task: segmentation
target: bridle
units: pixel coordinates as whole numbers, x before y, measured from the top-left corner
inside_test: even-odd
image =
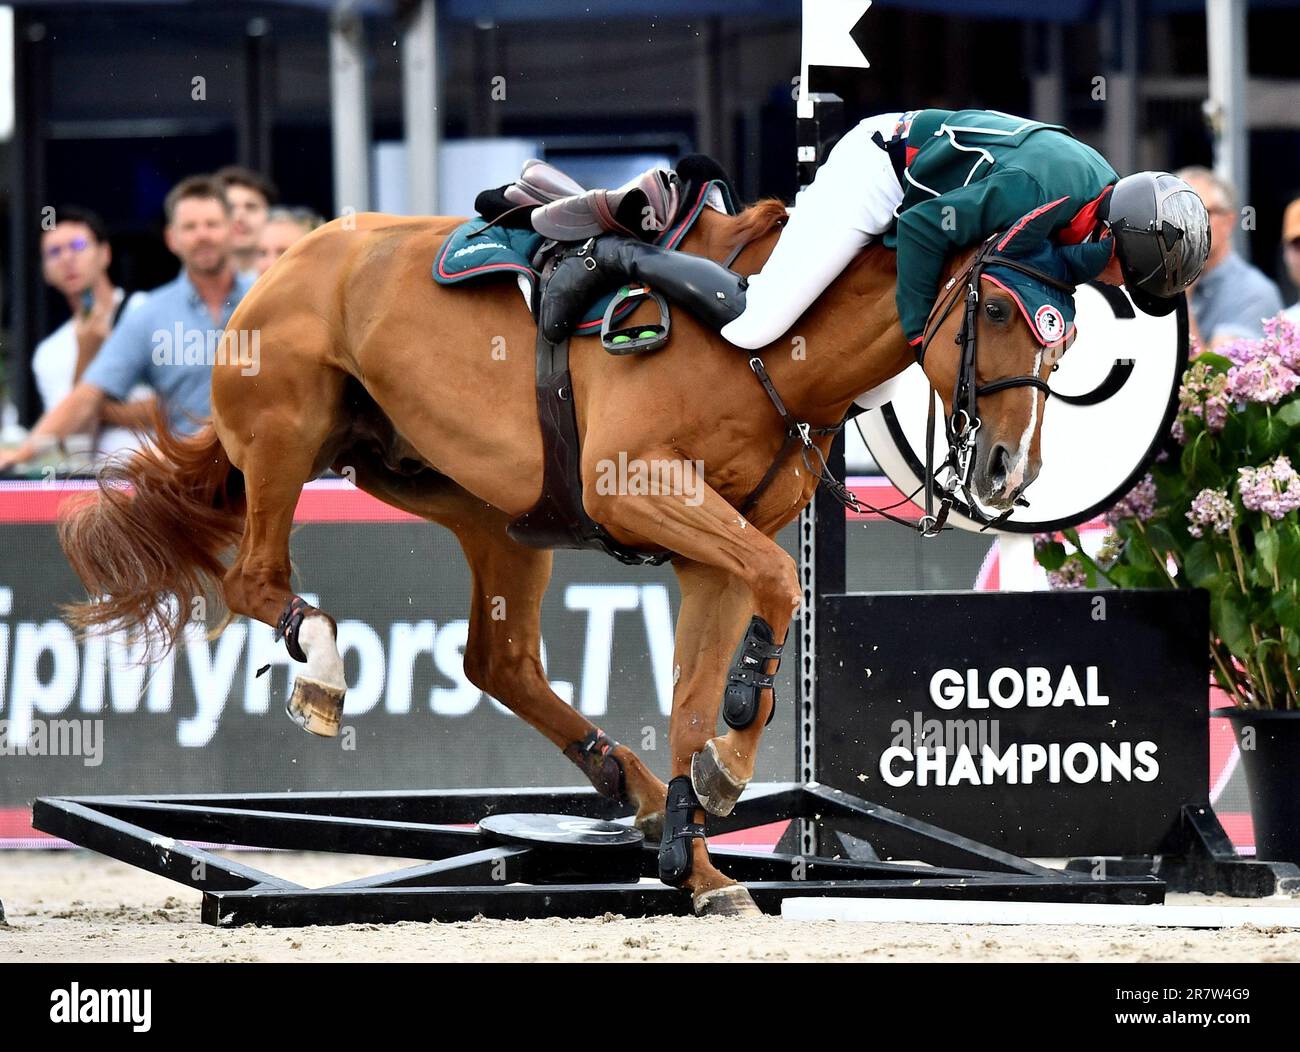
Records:
[[[1046,382],[1034,374],[999,378],[982,385],[975,381],[980,278],[989,264],[1016,270],[1048,286],[1073,294],[1076,287],[1017,259],[999,254],[996,247],[1001,231],[987,238],[964,270],[948,281],[944,296],[929,314],[916,361],[924,368],[925,355],[935,334],[962,297],[963,284],[965,305],[961,326],[954,340],[961,350],[953,394],[951,414],[943,419],[949,454],[937,470],[933,465],[937,391],[931,390],[926,436],[925,513],[915,526],[923,536],[932,537],[942,531],[959,492],[964,498],[970,517],[982,523],[984,530],[997,526],[1013,512],[1011,507],[992,520],[982,513],[970,492],[970,473],[974,458],[976,437],[981,426],[978,397],[1019,386],[1035,387],[1049,397],[1053,392]],[[940,490],[940,508],[936,514],[934,507],[936,485]],[[937,475],[946,471],[949,476],[941,484]],[[1023,498],[1017,498],[1016,505],[1029,506]]]
[[[931,387],[927,425],[925,477],[914,492],[881,509],[861,500],[832,474],[813,437],[837,433],[855,413],[851,411],[844,421],[832,427],[815,427],[795,419],[785,406],[758,355],[748,361],[785,425],[785,440],[767,472],[739,509],[747,516],[774,477],[791,449],[802,445],[803,465],[847,508],[858,513],[870,512],[934,538],[943,530],[959,490],[969,510],[963,513],[983,524],[983,531],[998,525],[1012,513],[1014,506],[992,520],[983,514],[970,493],[969,484],[977,434],[981,426],[978,410],[978,397],[1018,386],[1034,387],[1049,396],[1053,393],[1047,383],[1034,374],[997,379],[980,386],[975,377],[980,278],[989,264],[1018,271],[1046,285],[1073,295],[1076,287],[1019,260],[999,254],[995,245],[1004,232],[992,234],[981,246],[965,269],[950,279],[927,320],[916,362],[924,368],[924,358],[935,333],[958,303],[965,284],[965,306],[961,326],[954,341],[962,350],[952,400],[953,412],[944,421],[948,455],[936,470],[933,455],[937,392]],[[925,492],[925,514],[915,523],[890,511],[913,500],[922,488]],[[936,486],[941,492],[939,512],[933,508]],[[950,475],[941,485],[937,476],[946,470]],[[1027,507],[1029,502],[1019,497],[1014,504]],[[1068,395],[1057,395],[1064,400],[1077,401]]]

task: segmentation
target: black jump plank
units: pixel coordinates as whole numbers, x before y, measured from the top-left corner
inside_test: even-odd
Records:
[[[240,890],[258,887],[286,890],[299,889],[300,885],[217,855],[71,800],[42,798],[36,801],[33,810],[33,827],[145,870],[201,890]]]

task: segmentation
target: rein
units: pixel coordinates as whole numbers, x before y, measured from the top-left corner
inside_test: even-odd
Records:
[[[924,367],[924,357],[934,335],[961,298],[965,284],[964,309],[961,326],[954,342],[962,349],[952,399],[953,413],[943,419],[949,454],[936,470],[933,457],[937,393],[932,388],[927,422],[925,478],[913,493],[882,509],[861,501],[830,471],[821,452],[811,437],[838,433],[854,414],[850,412],[838,426],[813,427],[792,417],[775,388],[760,357],[750,357],[749,364],[787,428],[785,440],[768,471],[738,510],[745,516],[753,508],[793,446],[801,442],[804,466],[846,508],[860,514],[868,512],[918,531],[923,537],[934,537],[944,530],[951,509],[960,491],[972,517],[983,524],[982,532],[1000,524],[1013,512],[1014,506],[992,520],[981,512],[970,491],[970,474],[980,422],[978,397],[1025,385],[1051,396],[1051,386],[1034,374],[999,378],[982,385],[975,380],[980,279],[986,266],[997,265],[1023,273],[1041,283],[1073,295],[1076,287],[1021,261],[997,254],[994,242],[1001,234],[995,232],[981,246],[971,263],[948,283],[943,300],[934,307],[926,325],[924,338],[916,356],[918,364]],[[913,500],[923,488],[925,492],[925,513],[915,524],[889,511]],[[939,512],[934,511],[935,486],[942,490]],[[948,480],[940,485],[937,476],[948,470]],[[744,247],[744,243],[728,258],[730,264]],[[1030,506],[1023,498],[1016,498],[1016,506]]]

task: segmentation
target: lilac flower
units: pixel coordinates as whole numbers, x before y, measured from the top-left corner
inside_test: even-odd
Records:
[[[1208,362],[1196,362],[1186,371],[1179,392],[1180,413],[1202,418],[1210,432],[1219,432],[1225,424],[1231,398],[1228,375],[1213,371]],[[1182,443],[1181,426],[1175,436]]]
[[[1058,535],[1054,533],[1038,533],[1033,536],[1033,545],[1036,553],[1040,553],[1049,545],[1058,541]]]
[[[1185,425],[1181,416],[1176,417],[1171,427],[1171,436],[1181,445],[1186,445],[1186,440]]]
[[[1277,521],[1300,506],[1300,478],[1285,455],[1279,455],[1272,464],[1256,468],[1239,468],[1238,487],[1244,506],[1250,510],[1262,512]]]
[[[1050,572],[1047,575],[1050,587],[1055,590],[1067,590],[1080,589],[1086,586],[1086,567],[1077,554],[1072,554],[1065,561],[1059,570]]]
[[[1151,475],[1147,474],[1129,493],[1118,501],[1104,516],[1106,522],[1113,527],[1125,518],[1135,518],[1143,522],[1148,520],[1155,514],[1156,496],[1155,485]]]
[[[1271,352],[1279,357],[1285,366],[1293,371],[1300,372],[1300,324],[1280,314],[1264,322],[1265,342],[1269,347]]]
[[[1257,359],[1263,352],[1262,345],[1264,341],[1252,338],[1242,337],[1231,341],[1217,349],[1217,353],[1227,358],[1236,365],[1242,365]]]
[[[1227,374],[1227,383],[1229,392],[1233,398],[1240,401],[1276,404],[1284,397],[1293,392],[1300,383],[1300,377],[1286,365],[1279,355],[1262,355],[1242,364],[1234,365]],[[1210,405],[1207,400],[1206,409],[1207,428],[1211,426],[1209,421]]]
[[[1201,490],[1193,500],[1190,510],[1185,514],[1190,523],[1188,531],[1192,536],[1198,538],[1203,537],[1203,528],[1212,528],[1213,532],[1220,534],[1226,534],[1234,521],[1235,511],[1230,499],[1225,491],[1208,488]]]

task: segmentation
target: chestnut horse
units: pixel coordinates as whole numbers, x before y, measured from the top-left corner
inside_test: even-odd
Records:
[[[346,684],[332,619],[291,592],[289,540],[294,511],[304,484],[332,467],[378,499],[453,530],[472,569],[471,616],[463,667],[470,681],[511,708],[575,761],[597,788],[635,808],[637,825],[653,836],[663,827],[667,787],[630,748],[611,742],[551,690],[539,657],[540,604],[553,566],[551,552],[524,547],[507,536],[506,525],[537,502],[544,474],[535,390],[535,325],[513,281],[473,290],[433,284],[430,262],[461,219],[366,214],[334,221],[297,243],[252,289],[230,319],[227,334],[260,334],[257,369],[233,359],[213,366],[211,422],[190,438],[160,431],[155,447],[101,473],[99,490],[64,514],[60,542],[93,600],[70,609],[72,620],[85,630],[131,627],[169,647],[177,641],[194,596],[209,594],[227,612],[287,628],[286,645],[305,666],[295,682],[289,710],[309,730],[334,734]],[[783,641],[802,595],[794,561],[772,538],[807,505],[818,483],[798,455],[789,456],[747,517],[736,510],[768,470],[784,440],[784,425],[741,352],[679,311],[673,341],[657,354],[611,357],[592,339],[573,340],[571,361],[586,511],[623,545],[670,551],[680,589],[670,725],[671,777],[690,776],[708,811],[728,814],[750,778],[774,696],[764,688],[749,726],[717,735],[717,717],[731,657],[755,614]],[[855,398],[902,371],[913,359],[894,308],[895,253],[869,245],[784,337],[760,353],[792,416],[818,427],[839,424]],[[1026,386],[984,396],[972,480],[982,502],[1005,508],[1037,471],[1043,392]],[[768,199],[733,217],[706,209],[682,248],[720,261],[745,244],[733,267],[750,275],[768,258],[786,214],[784,204]],[[1009,298],[990,285],[983,300],[977,380],[1049,372],[1041,349]],[[748,892],[712,865],[702,836],[688,840],[686,888],[698,913],[756,913]],[[595,479],[622,455],[627,461],[703,468],[705,478],[689,493],[611,493]],[[933,321],[926,373],[949,409],[958,363],[959,308]],[[1021,450],[1016,493],[1005,492],[1005,453]]]

